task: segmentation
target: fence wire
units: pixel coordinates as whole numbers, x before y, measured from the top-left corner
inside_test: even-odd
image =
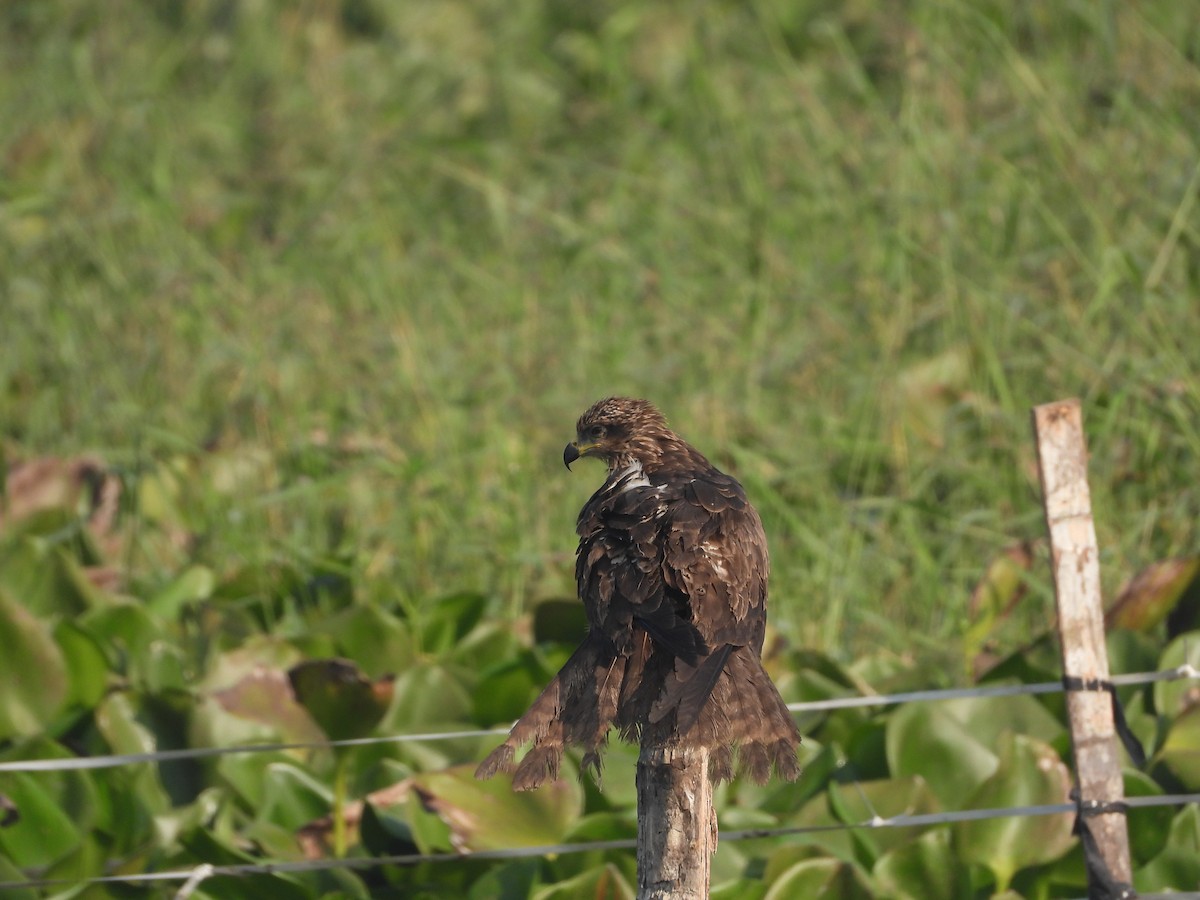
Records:
[[[499,728],[401,734],[327,741],[259,743],[219,747],[207,747],[58,759],[0,761],[0,772],[53,772],[110,768],[139,763],[153,763],[205,758],[233,754],[281,752],[297,750],[316,750],[385,744],[470,739],[506,734],[508,726]],[[889,694],[853,696],[788,704],[788,710],[797,714],[917,702],[1062,693],[1065,689],[1061,681],[1028,684],[990,685],[965,688],[913,691]],[[1173,669],[1113,676],[1109,680],[1118,687],[1142,685],[1162,681],[1200,678],[1200,670],[1190,664],[1183,664]]]
[[[0,882],[0,890],[53,888],[86,884],[140,884],[162,882],[183,882],[194,887],[203,880],[218,877],[308,873],[342,868],[358,870],[383,866],[408,866],[423,863],[478,861],[501,861],[599,851],[636,849],[636,838],[474,851],[288,861],[223,865],[201,864],[191,868],[157,872],[99,876],[82,881],[51,879]],[[871,819],[854,823],[832,823],[824,825],[732,830],[721,834],[722,843],[800,836],[827,832],[933,826],[1000,818],[1073,814],[1078,810],[1075,803],[1058,803],[885,817],[875,816]],[[1200,802],[1200,793],[1131,797],[1122,801],[1130,808],[1176,806]],[[1172,897],[1187,896],[1176,892]]]
[[[192,868],[167,871],[98,876],[84,880],[42,879],[0,882],[0,890],[37,889],[87,885],[183,882],[176,898],[185,900],[206,880],[217,877],[304,873],[342,868],[358,870],[377,867],[474,860],[495,861],[599,851],[635,849],[636,838],[478,851],[216,865],[205,863]],[[334,741],[254,744],[48,760],[21,760],[0,762],[0,772],[46,772],[108,768],[140,763],[195,759],[235,753],[258,753],[484,737],[507,733],[507,727],[407,734]],[[862,822],[728,831],[720,839],[731,842],[799,836],[823,832],[883,828],[926,827],[997,818],[1077,813],[1076,803],[1061,803],[882,817],[877,814]],[[847,697],[788,704],[789,711],[800,713],[958,699],[1061,693],[1066,689],[1060,681],[1029,684],[997,685]],[[1200,670],[1188,663],[1173,669],[1113,676],[1109,680],[1117,686],[1137,686],[1156,682],[1200,678]],[[1200,802],[1200,793],[1124,798],[1127,808],[1174,806]],[[1171,898],[1200,897],[1200,893],[1171,893]]]

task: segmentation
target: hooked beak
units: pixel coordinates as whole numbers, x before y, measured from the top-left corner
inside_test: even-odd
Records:
[[[581,454],[577,442],[571,442],[566,445],[563,454],[564,465],[570,470],[570,464],[580,458]]]
[[[596,450],[598,445],[594,442],[590,443],[582,443],[578,441],[572,441],[565,447],[563,455],[564,463],[569,471],[571,463],[583,457],[593,454]]]

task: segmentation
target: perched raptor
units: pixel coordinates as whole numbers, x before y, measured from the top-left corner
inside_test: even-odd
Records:
[[[712,465],[704,456],[669,429],[661,413],[645,399],[609,398],[592,405],[576,423],[577,437],[563,451],[567,466],[581,457],[597,457],[607,464],[607,479],[579,513],[576,581],[590,627],[581,645],[509,733],[507,740],[484,760],[475,774],[482,778],[515,770],[513,786],[524,791],[557,777],[565,746],[582,746],[585,767],[599,768],[599,752],[612,725],[628,740],[709,748],[711,776],[717,781],[732,778],[735,752],[743,769],[761,784],[773,768],[788,781],[798,776],[798,730],[760,660],[765,628],[769,561],[762,523],[738,482]],[[515,750],[527,742],[534,746],[517,765]]]

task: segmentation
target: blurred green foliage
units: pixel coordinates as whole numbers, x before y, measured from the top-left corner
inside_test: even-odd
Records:
[[[773,554],[770,666],[790,699],[938,685],[990,670],[995,678],[1054,679],[1051,599],[1027,410],[1067,394],[1083,397],[1106,595],[1128,582],[1112,655],[1134,669],[1193,658],[1198,615],[1200,392],[1195,372],[1200,286],[1200,26],[1186,4],[777,0],[690,3],[457,0],[142,0],[125,4],[19,0],[0,5],[0,433],[6,483],[0,529],[0,758],[35,758],[314,738],[321,730],[290,692],[286,671],[309,660],[350,659],[367,685],[395,674],[377,734],[490,726],[512,718],[570,650],[574,515],[600,474],[562,472],[559,453],[583,407],[610,392],[651,397],[684,435],[743,481],[766,521]],[[519,800],[492,785],[463,794],[464,776],[487,742],[462,739],[328,753],[235,756],[56,776],[0,775],[22,821],[0,831],[0,878],[62,878],[325,852],[338,765],[354,798],[353,852],[431,852],[498,843],[497,822],[519,843],[632,836],[631,757],[611,747],[603,791],[571,785]],[[851,821],[861,796],[887,810],[1060,799],[1061,705],[998,702],[805,717],[806,775],[796,787],[732,785],[720,797],[723,827]],[[1060,820],[880,835],[722,844],[714,865],[719,896],[784,896],[826,888],[847,896],[1079,896],[1084,882]],[[628,853],[604,852],[514,862],[211,883],[208,896],[627,896],[633,877]],[[1128,773],[1130,793],[1197,789],[1196,697],[1183,684],[1122,692],[1132,725],[1154,753],[1146,773]],[[1134,840],[1139,889],[1195,884],[1198,826],[1190,810],[1142,813],[1154,839]]]

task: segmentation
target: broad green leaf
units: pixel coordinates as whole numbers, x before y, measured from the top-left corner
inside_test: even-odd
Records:
[[[392,811],[381,810],[369,802],[364,801],[359,826],[360,841],[369,853],[374,856],[405,854],[419,852],[413,837],[412,830],[405,820],[394,815]]]
[[[264,766],[263,781],[263,801],[255,807],[256,819],[260,821],[268,821],[293,831],[328,812],[332,801],[332,792],[328,786],[294,763],[275,761]]]
[[[19,866],[32,869],[47,867],[76,849],[84,839],[81,829],[53,792],[40,782],[38,773],[6,773],[0,784],[5,794],[19,812],[19,818],[15,823],[0,829],[0,847],[6,856]]]
[[[461,665],[477,672],[486,667],[528,653],[540,660],[542,655],[537,648],[528,648],[524,639],[508,621],[485,621],[480,623],[455,644],[453,648],[440,658],[445,662]],[[555,671],[546,671],[542,680],[547,683]]]
[[[478,850],[551,844],[559,841],[582,811],[583,790],[568,770],[561,779],[530,792],[513,792],[507,779],[499,778],[481,782],[473,777],[474,766],[459,766],[442,771],[419,774],[410,779],[413,791],[419,796],[422,808],[434,814],[449,827],[453,846],[460,849]]]
[[[927,831],[915,840],[892,849],[878,860],[873,870],[874,877],[882,893],[897,900],[954,900],[971,894],[971,882],[969,870],[956,856],[951,847],[951,831],[943,827]]]
[[[586,897],[590,900],[634,900],[634,890],[619,870],[610,863],[601,867],[581,874],[569,880],[535,890],[531,896],[531,900],[575,900]]]
[[[1130,808],[1126,814],[1128,825],[1128,832],[1134,864],[1152,859],[1167,843],[1173,814],[1172,807],[1152,807]],[[1158,796],[1164,793],[1162,787],[1145,773],[1132,769],[1127,769],[1123,771],[1125,797]]]
[[[123,754],[135,754],[153,752],[156,748],[156,742],[153,734],[139,721],[138,713],[135,707],[135,700],[128,691],[117,691],[107,695],[96,711],[96,726],[103,735],[114,753]]]
[[[1001,698],[966,698],[943,701],[936,704],[946,713],[958,720],[975,739],[987,746],[995,746],[1005,732],[1025,734],[1049,743],[1065,737],[1065,727],[1034,697],[1027,694]]]
[[[100,701],[108,687],[109,664],[102,647],[91,633],[76,623],[68,620],[62,620],[55,626],[54,635],[67,666],[70,688],[67,701],[86,709],[92,708]]]
[[[1158,855],[1145,866],[1134,872],[1134,887],[1143,893],[1192,889],[1200,883],[1200,807],[1191,803],[1174,816],[1166,845]]]
[[[194,734],[215,746],[223,746],[255,739],[272,739],[293,742],[310,742],[323,740],[324,735],[307,710],[297,702],[286,674],[278,669],[259,667],[250,671],[233,684],[207,694],[193,725]],[[227,721],[232,716],[238,721]]]
[[[60,542],[36,537],[25,537],[6,548],[0,556],[0,584],[9,589],[31,612],[41,615],[73,616],[103,604],[102,596],[96,587],[87,579],[78,561]],[[67,529],[77,529],[78,525],[71,521],[64,524]]]
[[[198,565],[193,565],[180,573],[151,597],[146,606],[149,611],[162,620],[174,623],[188,605],[207,599],[212,595],[216,582],[215,576],[211,569]]]
[[[482,724],[489,725],[497,722],[508,723],[522,715],[536,695],[545,685],[544,673],[535,655],[527,649],[518,653],[515,657],[481,671],[478,685],[473,693],[473,720]]]
[[[486,595],[464,592],[434,599],[421,606],[417,620],[422,650],[428,654],[439,655],[452,649],[456,642],[469,633],[481,619],[489,602]]]
[[[28,882],[29,878],[28,874],[15,865],[10,854],[5,850],[0,856],[0,880],[14,883]],[[7,888],[5,896],[6,900],[38,900],[39,892],[33,888]],[[0,848],[4,847],[3,841],[0,839]]]
[[[877,816],[887,819],[898,815],[916,815],[940,811],[940,806],[922,777],[913,776],[905,778],[864,782],[842,783],[835,782],[830,785],[828,797],[831,810],[842,821],[848,824],[868,823]],[[911,840],[913,836],[909,829],[888,828],[884,829],[855,829],[851,834],[859,850],[859,862],[872,867],[878,857],[887,850]]]
[[[1174,681],[1161,681],[1154,684],[1153,695],[1156,709],[1159,715],[1171,717],[1177,715],[1187,706],[1195,704],[1200,696],[1200,689],[1194,679],[1182,679]],[[1192,631],[1178,636],[1164,650],[1158,664],[1158,670],[1174,669],[1186,663],[1200,669],[1200,631]]]
[[[431,725],[471,722],[472,699],[463,679],[447,667],[436,664],[418,664],[399,674],[395,683],[395,701],[384,726],[389,732],[409,732],[417,730],[428,730]]]
[[[1200,702],[1184,710],[1171,725],[1164,743],[1156,757],[1180,780],[1187,791],[1200,790]]]
[[[261,900],[266,897],[275,900],[312,900],[314,893],[297,878],[282,874],[252,874],[233,876],[217,876],[204,880],[203,887],[205,894],[225,900]],[[206,862],[216,865],[256,864],[261,861],[218,836],[213,828],[197,828],[180,835],[180,841],[187,853],[188,859],[184,864]]]
[[[1052,861],[1063,855],[1072,844],[1073,813],[1043,816],[1015,816],[957,823],[954,827],[954,842],[963,861],[988,867],[995,877],[998,890],[1006,890],[1015,872],[1027,867]],[[961,808],[978,809],[1066,803],[1072,783],[1070,773],[1054,750],[1044,743],[1023,735],[1005,735],[1000,742],[997,770],[968,797]]]
[[[82,618],[81,624],[91,633],[110,647],[115,671],[139,682],[144,682],[144,674],[151,657],[153,645],[164,637],[161,625],[139,603],[123,602],[91,612]]]
[[[36,734],[53,720],[70,694],[70,680],[66,662],[47,625],[22,606],[5,589],[0,588],[0,711],[0,739],[21,735]]]
[[[372,733],[387,711],[393,698],[394,681],[389,675],[371,682],[352,661],[341,659],[322,659],[303,662],[289,670],[288,677],[297,700],[332,741],[362,737]]]
[[[874,895],[868,882],[855,864],[828,858],[817,858],[798,863],[785,871],[771,883],[763,900],[791,900],[795,898],[836,897],[840,900],[871,899]]]
[[[889,716],[886,738],[888,762],[894,777],[921,775],[944,807],[951,809],[963,808],[963,798],[967,796],[996,771],[998,760],[992,749],[977,739],[970,729],[944,708],[942,703],[906,704]]]
[[[471,885],[467,900],[527,900],[538,882],[541,865],[541,860],[520,859],[493,866]]]
[[[220,653],[211,664],[200,685],[202,689],[212,691],[224,689],[263,669],[284,671],[302,661],[302,656],[295,646],[283,638],[271,635],[254,635],[236,648]]]
[[[344,656],[355,661],[366,672],[378,675],[403,671],[411,665],[415,655],[414,641],[406,624],[374,604],[357,604],[340,611],[325,622],[324,629],[334,637],[337,649]]]
[[[756,880],[740,879],[716,885],[710,890],[709,900],[762,900],[766,895],[768,888],[763,882]]]
[[[785,856],[796,848],[820,848],[821,852],[849,862],[854,859],[854,846],[848,830],[841,828],[842,822],[831,812],[826,796],[818,795],[809,800],[795,813],[783,819],[781,825],[788,827],[817,829],[792,838],[794,844],[789,848],[778,850]]]

